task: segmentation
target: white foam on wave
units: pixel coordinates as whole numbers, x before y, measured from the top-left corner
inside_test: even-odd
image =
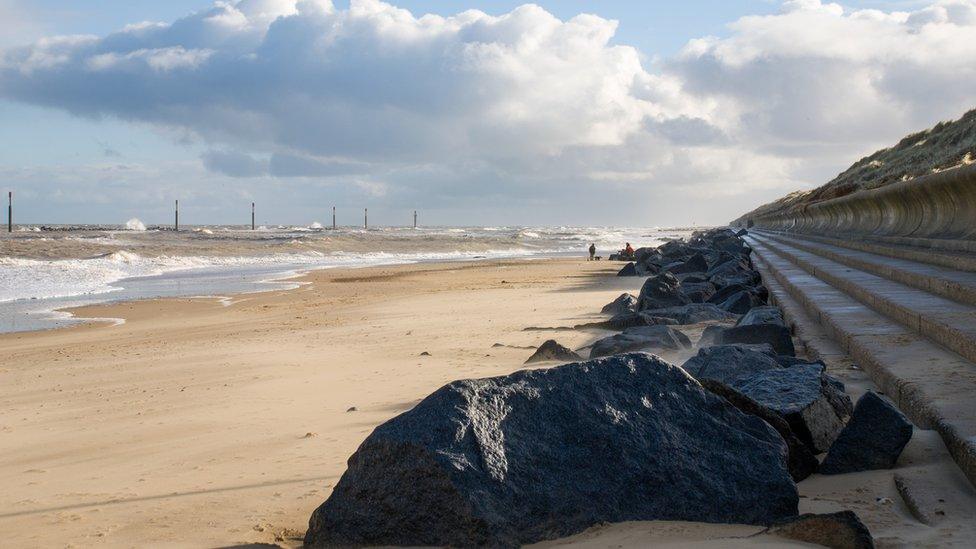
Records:
[[[353,267],[437,261],[543,256],[554,253],[583,253],[590,242],[594,242],[601,252],[621,249],[627,241],[635,247],[660,244],[663,233],[642,228],[585,227],[494,227],[478,228],[440,227],[408,232],[421,239],[436,239],[437,235],[447,235],[453,239],[461,233],[465,239],[482,240],[492,249],[475,251],[434,251],[401,253],[382,251],[368,253],[301,251],[254,256],[169,256],[147,257],[125,250],[87,259],[46,260],[0,257],[0,302],[29,299],[63,298],[110,293],[119,289],[118,281],[129,278],[159,275],[182,270],[211,268],[220,270],[248,266],[301,270],[338,267]],[[291,242],[295,244],[305,244],[301,239],[314,237],[300,231]],[[406,228],[378,229],[400,235],[406,234]],[[344,229],[347,233],[368,235],[360,229]],[[123,242],[110,237],[99,237],[117,245]],[[265,226],[258,230],[270,231]]]
[[[146,231],[146,226],[142,221],[137,218],[130,218],[125,224],[126,230],[139,231]]]
[[[300,268],[304,269],[369,266],[443,260],[447,261],[480,258],[513,257],[532,255],[536,251],[516,249],[472,252],[438,252],[404,253],[377,252],[373,253],[354,253],[336,252],[327,254],[317,251],[298,253],[281,253],[255,257],[185,256],[145,257],[123,250],[87,259],[43,260],[0,257],[0,302],[17,300],[59,298],[110,293],[119,289],[116,283],[127,278],[151,276],[192,269],[211,268],[232,268],[242,266],[270,266],[281,265],[285,268]]]

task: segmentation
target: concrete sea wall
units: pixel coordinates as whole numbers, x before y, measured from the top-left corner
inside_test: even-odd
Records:
[[[859,191],[842,197],[798,206],[787,210],[740,218],[733,223],[742,227],[750,226],[798,233],[831,235],[846,234],[865,237],[899,238],[911,244],[910,240],[968,240],[963,247],[969,249],[969,244],[976,244],[976,164],[972,164],[871,190]]]

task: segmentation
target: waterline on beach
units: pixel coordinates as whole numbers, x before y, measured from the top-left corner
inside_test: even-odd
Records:
[[[4,253],[0,257],[0,332],[16,332],[61,327],[82,321],[59,310],[93,304],[152,298],[226,295],[295,287],[288,279],[308,270],[435,262],[547,257],[582,253],[590,241],[609,253],[628,241],[636,246],[656,244],[688,231],[636,228],[628,229],[608,228],[444,227],[417,229],[385,228],[370,230],[342,229],[335,231],[301,227],[286,227],[253,231],[218,226],[191,228],[184,232],[153,230],[125,230],[118,227],[61,227],[22,231],[2,240]]]

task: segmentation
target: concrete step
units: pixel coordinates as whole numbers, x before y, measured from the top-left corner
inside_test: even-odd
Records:
[[[976,272],[976,250],[971,250],[975,241],[953,241],[965,246],[932,248],[921,244],[920,239],[885,240],[880,237],[851,236],[842,238],[832,238],[823,236],[764,229],[750,229],[751,232],[760,232],[764,234],[775,234],[819,242],[832,245],[889,257],[903,259],[961,271]]]
[[[976,273],[935,266],[930,264],[850,249],[836,244],[828,239],[796,235],[788,235],[761,231],[761,235],[770,239],[835,261],[951,300],[970,305],[976,305]]]
[[[806,271],[887,317],[900,323],[971,361],[976,362],[976,308],[863,271],[761,235],[752,235],[753,239],[761,241],[766,247],[794,263]]]
[[[747,239],[755,251],[757,263],[765,279],[778,290],[781,286],[812,318],[817,320],[825,333],[853,358],[857,366],[869,373],[878,387],[888,396],[920,427],[937,431],[955,461],[972,484],[976,487],[976,364],[921,335],[916,331],[884,315],[814,275],[768,245],[766,240],[750,235]]]

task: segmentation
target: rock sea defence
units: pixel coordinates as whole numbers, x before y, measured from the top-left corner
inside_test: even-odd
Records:
[[[598,330],[587,361],[550,339],[528,361],[574,361],[550,368],[523,370],[507,376],[451,382],[421,401],[417,406],[374,429],[349,460],[347,469],[326,501],[313,512],[305,538],[307,546],[415,545],[509,547],[567,536],[601,523],[640,520],[677,520],[765,525],[796,539],[871,538],[855,517],[809,516],[797,521],[797,484],[818,470],[817,454],[831,450],[851,471],[893,464],[906,440],[903,419],[869,399],[860,405],[859,420],[845,428],[853,408],[842,383],[828,374],[824,363],[798,357],[782,310],[768,303],[769,294],[752,263],[744,231],[725,228],[696,233],[689,239],[635,251],[633,271],[644,278],[637,293],[623,293],[601,310],[608,320],[580,325],[573,329]],[[685,330],[702,330],[697,353],[679,367],[646,352],[679,352],[694,347]],[[864,421],[884,421],[878,432],[903,434],[898,445],[881,445],[864,435]]]

